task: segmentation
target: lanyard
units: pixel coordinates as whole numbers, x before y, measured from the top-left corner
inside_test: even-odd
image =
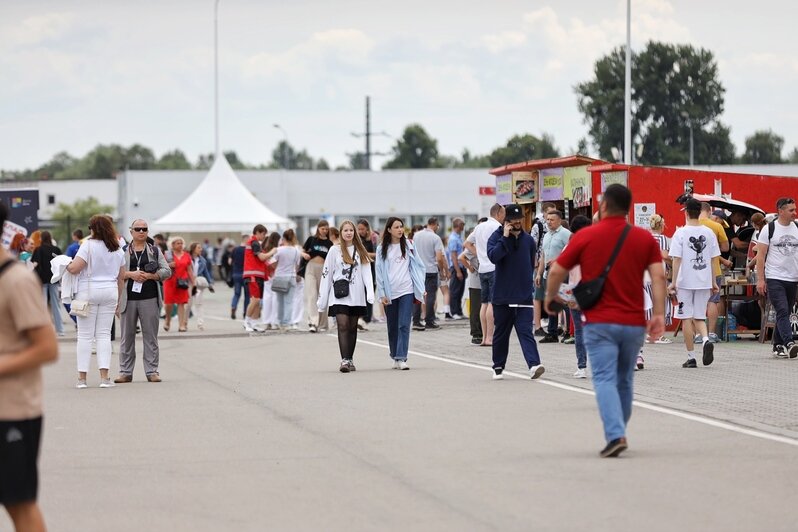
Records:
[[[131,247],[131,250],[134,255],[136,259],[137,265],[137,270],[138,272],[141,268],[141,261],[145,252],[146,252],[146,248],[139,253],[138,253],[134,250]]]

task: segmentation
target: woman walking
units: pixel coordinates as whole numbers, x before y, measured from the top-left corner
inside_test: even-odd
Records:
[[[586,372],[587,362],[587,353],[583,338],[583,330],[582,313],[574,300],[570,300],[568,303],[569,308],[566,313],[570,311],[570,315],[574,330],[574,343],[576,352],[577,364],[577,369],[573,376],[574,378],[583,379],[587,378]],[[571,231],[572,235],[583,228],[591,225],[591,220],[585,216],[581,215],[577,215],[570,222]],[[581,280],[581,268],[577,265],[569,271],[569,276],[568,283],[571,288],[575,287]]]
[[[426,268],[416,254],[412,245],[405,237],[403,221],[395,216],[387,219],[381,242],[376,250],[376,287],[378,300],[384,305],[387,322],[390,356],[393,360],[393,369],[408,370],[407,358],[414,300],[424,301]]]
[[[73,275],[79,275],[77,294],[73,301],[73,307],[76,301],[88,302],[88,316],[78,316],[77,351],[78,389],[87,388],[87,374],[90,364],[92,348],[92,339],[96,340],[97,361],[101,380],[100,388],[114,387],[108,375],[111,359],[111,329],[121,292],[124,287],[124,253],[120,247],[114,226],[109,216],[95,215],[89,220],[90,237],[82,243],[76,256],[66,269]]]
[[[267,257],[276,259],[276,265],[271,290],[276,293],[277,309],[281,332],[290,328],[297,329],[296,325],[292,326],[294,297],[297,284],[296,279],[296,270],[301,258],[301,253],[297,247],[295,232],[291,228],[283,232],[283,239],[278,247],[266,253]]]
[[[191,289],[195,284],[194,273],[191,256],[184,249],[185,242],[181,236],[171,238],[171,251],[167,253],[166,257],[169,265],[172,270],[172,276],[164,282],[164,296],[165,312],[164,331],[170,331],[172,313],[175,305],[177,305],[178,325],[178,332],[187,332],[188,315],[187,306]]]
[[[666,280],[672,279],[672,260],[669,255],[670,243],[670,239],[663,234],[666,227],[666,223],[664,217],[659,214],[653,214],[650,218],[649,222],[652,235],[658,243],[663,257],[663,263],[666,273]],[[673,305],[670,296],[666,300],[665,323],[666,327],[672,324]],[[646,301],[650,301],[653,297],[650,278],[646,275],[644,288],[647,294]],[[659,338],[650,340],[657,344],[671,344],[672,340],[663,335]],[[649,307],[646,311],[647,320],[651,318],[651,310]],[[638,365],[642,366],[644,362],[641,354],[638,361]]]
[[[314,312],[316,303],[318,299],[323,267],[328,253],[333,244],[329,237],[329,223],[325,220],[321,220],[317,226],[315,234],[307,239],[303,246],[303,250],[308,257],[305,269],[305,307],[308,313],[308,331],[314,333],[327,330],[327,318],[323,311]]]
[[[346,219],[340,226],[340,243],[330,249],[324,264],[317,307],[320,312],[329,307],[328,315],[336,319],[340,355],[342,359],[339,370],[344,374],[356,369],[353,363],[353,357],[357,339],[358,319],[366,315],[366,305],[374,303],[374,296],[369,256],[358,235],[354,223]]]
[[[279,319],[277,311],[277,294],[271,290],[276,264],[276,260],[272,260],[266,264],[266,279],[264,282],[261,313],[261,322],[265,330],[279,329]],[[263,251],[267,253],[277,248],[280,243],[280,235],[276,232],[272,232],[268,236],[263,244]]]
[[[194,242],[189,247],[189,253],[192,259],[193,270],[195,273],[195,285],[192,291],[192,303],[193,313],[197,318],[197,325],[199,330],[204,330],[204,314],[203,307],[204,293],[206,289],[214,294],[213,277],[209,268],[207,259],[202,254],[202,247],[200,243]]]

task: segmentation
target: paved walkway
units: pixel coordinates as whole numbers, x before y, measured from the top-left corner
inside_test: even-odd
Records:
[[[601,427],[588,383],[570,378],[574,364],[571,346],[542,346],[547,372],[543,383],[517,377],[498,382],[490,380],[488,349],[468,346],[467,330],[460,323],[411,336],[411,349],[428,355],[411,356],[411,372],[390,371],[382,326],[360,335],[355,374],[338,374],[337,342],[333,336],[298,333],[245,336],[228,315],[226,289],[209,300],[207,331],[162,335],[162,384],[146,383],[139,365],[134,383],[103,391],[94,372],[88,390],[74,390],[74,340],[62,341],[60,362],[46,369],[47,409],[41,465],[41,501],[51,530],[413,530],[794,530],[798,509],[788,501],[798,486],[798,440],[792,439],[796,413],[787,407],[773,406],[760,413],[755,405],[797,401],[793,382],[798,363],[770,359],[760,344],[722,345],[713,366],[690,371],[679,368],[683,355],[679,345],[652,347],[637,381],[638,399],[703,414],[697,420],[637,407],[629,430],[630,450],[619,459],[600,460]],[[517,344],[511,355],[512,370],[523,369]],[[765,431],[747,435],[741,426],[757,426]],[[715,426],[707,423],[731,419],[734,424]],[[8,528],[6,517],[0,515],[0,531]]]

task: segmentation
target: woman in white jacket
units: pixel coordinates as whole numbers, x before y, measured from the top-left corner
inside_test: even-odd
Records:
[[[341,358],[340,372],[347,373],[356,369],[353,363],[353,358],[357,337],[357,329],[358,319],[366,315],[366,306],[374,303],[374,294],[369,255],[358,235],[353,221],[345,220],[340,226],[340,242],[331,248],[325,260],[317,305],[319,312],[329,307],[328,315],[336,318],[340,354]],[[335,282],[346,287],[344,295],[340,293],[336,295]]]

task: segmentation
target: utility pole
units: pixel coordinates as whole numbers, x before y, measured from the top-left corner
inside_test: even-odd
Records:
[[[370,97],[366,95],[366,104],[365,127],[365,166],[367,170],[371,170],[371,153],[370,140],[371,136],[370,125]]]
[[[219,0],[216,0],[214,7],[214,107],[215,125],[214,129],[215,133],[215,140],[214,159],[217,160],[220,154],[219,147],[219,90],[218,67],[218,10]]]
[[[631,165],[632,143],[631,120],[631,0],[627,0],[627,36],[625,55],[625,79],[624,102],[624,143],[623,158],[624,164]]]

